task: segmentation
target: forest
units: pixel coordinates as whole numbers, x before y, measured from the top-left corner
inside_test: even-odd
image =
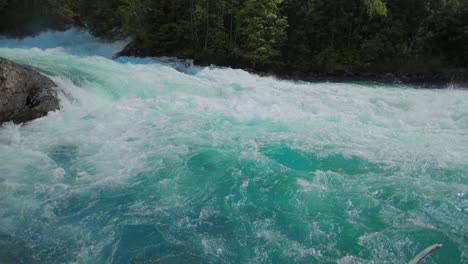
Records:
[[[297,73],[350,71],[355,72],[391,72],[398,73],[457,72],[466,73],[468,65],[468,0],[248,0],[108,0],[104,1],[80,0],[0,0],[0,34],[14,36],[33,35],[44,29],[62,30],[79,25],[86,26],[95,36],[110,39],[121,39],[130,37],[132,41],[122,54],[137,56],[158,56],[163,55],[194,59],[201,64],[213,64],[244,68],[250,70]]]

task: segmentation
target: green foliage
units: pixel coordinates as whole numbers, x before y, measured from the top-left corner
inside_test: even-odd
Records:
[[[437,71],[444,67],[467,67],[468,41],[468,36],[465,32],[468,21],[468,0],[441,1],[437,0],[395,0],[379,3],[375,1],[365,0],[356,1],[342,0],[329,1],[323,0],[294,0],[289,3],[287,14],[289,25],[286,58],[287,64],[299,71],[330,71],[344,69],[362,71],[398,71],[402,69],[411,70],[410,65],[414,65],[413,71],[417,72],[421,67],[416,65],[433,65],[431,69]],[[431,63],[436,60],[440,63]]]
[[[151,15],[152,10],[150,6],[151,1],[141,0],[120,0],[121,5],[119,7],[118,12],[120,13],[122,25],[122,28],[126,33],[131,35],[138,39],[145,38],[146,27],[148,27],[147,21]]]
[[[73,2],[69,0],[48,0],[45,4],[49,6],[53,11],[58,16],[71,22],[73,22],[73,19],[75,15],[74,6]]]
[[[0,12],[7,6],[8,2],[7,0],[0,0]]]
[[[243,56],[248,60],[257,63],[263,64],[269,62],[273,59],[280,57],[281,53],[281,48],[284,44],[287,38],[286,32],[287,24],[287,18],[279,13],[279,6],[283,0],[247,0],[239,13],[238,25],[241,48],[243,52]]]
[[[73,25],[73,19],[74,13],[71,9],[72,5],[72,0],[23,0],[19,1],[9,0],[0,0],[0,33],[16,36],[33,35],[45,29],[63,29]]]
[[[79,22],[87,26],[94,35],[107,38],[118,38],[131,37],[133,41],[129,54],[185,56],[196,58],[199,62],[212,63],[253,69],[290,71],[297,72],[347,70],[370,71],[392,71],[428,68],[435,70],[442,68],[468,68],[468,0],[263,0],[57,0],[0,0],[0,32],[12,35],[33,34],[45,28],[64,29]]]
[[[380,0],[365,0],[365,4],[367,8],[367,13],[371,16],[379,15],[380,16],[387,16],[388,12],[386,4]]]
[[[86,25],[94,35],[106,38],[111,38],[120,37],[121,22],[121,18],[118,14],[117,10],[119,9],[120,5],[120,0],[90,1],[92,0],[67,0],[73,4],[75,9],[79,17],[80,21]]]

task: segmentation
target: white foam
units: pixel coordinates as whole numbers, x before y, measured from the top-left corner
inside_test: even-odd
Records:
[[[300,219],[315,201],[307,199],[317,193],[360,190],[359,196],[369,197],[369,201],[385,208],[378,212],[386,225],[392,227],[394,218],[404,217],[400,209],[382,202],[379,196],[395,191],[387,199],[393,202],[402,190],[379,191],[395,182],[412,183],[417,192],[433,196],[417,198],[428,202],[429,207],[417,209],[429,213],[454,230],[462,230],[461,211],[447,209],[449,205],[459,209],[466,205],[466,174],[458,181],[433,180],[426,171],[436,168],[466,171],[468,142],[468,90],[422,90],[405,87],[373,86],[358,84],[293,82],[255,75],[242,70],[215,67],[203,68],[196,72],[184,73],[160,63],[140,64],[131,60],[121,63],[106,58],[114,48],[97,42],[81,32],[70,31],[70,43],[64,43],[56,37],[60,33],[46,33],[35,38],[23,40],[0,40],[0,55],[18,62],[31,65],[51,76],[61,89],[62,110],[23,126],[6,123],[0,130],[0,191],[0,197],[6,206],[0,213],[0,230],[19,230],[39,213],[49,219],[57,218],[50,206],[55,208],[68,197],[92,197],[104,189],[125,186],[146,173],[160,183],[157,188],[150,186],[145,191],[154,196],[160,195],[161,207],[137,204],[128,215],[143,216],[190,203],[194,189],[203,194],[210,193],[212,185],[201,176],[196,179],[187,167],[188,160],[205,149],[214,148],[230,162],[228,173],[209,163],[200,165],[213,170],[214,184],[225,181],[225,177],[234,177],[231,193],[224,194],[226,206],[241,214],[256,201],[250,189],[277,188],[279,184],[291,183],[292,197],[290,203],[299,206],[290,210]],[[291,168],[278,168],[261,150],[263,146],[282,145],[321,157],[338,152],[346,158],[356,156],[389,172],[388,176],[359,176],[317,171],[297,174],[289,180]],[[253,229],[260,238],[292,253],[284,252],[299,260],[307,256],[329,261],[325,251],[337,251],[333,235],[314,227],[304,227],[313,236],[318,236],[327,243],[316,250],[305,241],[297,241],[277,231],[272,224]],[[391,260],[399,259],[391,250],[403,254],[403,244],[389,249],[382,246],[393,241],[379,232],[362,235],[357,243],[372,249],[374,259],[384,256]],[[114,235],[110,230],[99,244],[94,243],[91,229],[83,225],[81,232],[89,235],[79,253],[80,258],[92,260],[105,247],[112,243]],[[229,254],[227,244],[221,239],[206,238],[202,246],[207,254],[220,257]],[[337,206],[353,221],[359,224],[363,205],[353,199],[352,205],[346,206],[347,197],[339,197]],[[428,227],[424,219],[410,219],[407,226]],[[352,256],[342,257],[340,263],[360,263],[361,259]],[[269,258],[261,248],[256,248],[257,257],[265,261]],[[282,179],[273,183],[261,181],[268,176]],[[188,220],[179,224],[189,229],[196,225]],[[65,149],[64,157],[54,157],[53,153]],[[431,201],[444,201],[440,208],[432,206]],[[21,216],[22,222],[15,221],[10,215]],[[199,219],[212,215],[203,211]],[[409,243],[403,238],[397,237],[402,244]],[[238,166],[236,162],[255,165]],[[251,167],[263,169],[253,173]],[[161,170],[166,170],[163,176],[157,173]],[[77,42],[71,41],[77,35]]]

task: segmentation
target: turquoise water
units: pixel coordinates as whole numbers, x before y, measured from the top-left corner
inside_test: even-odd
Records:
[[[21,41],[0,39],[0,56],[31,66],[52,77],[60,87],[63,109],[23,126],[7,124],[0,128],[0,263],[405,263],[426,247],[436,243],[443,243],[444,247],[426,259],[424,263],[468,263],[468,89],[427,90],[381,85],[291,82],[226,68],[185,67],[162,60],[123,58],[116,61],[109,58],[126,43],[100,43],[85,32],[73,30],[64,33],[47,33]]]

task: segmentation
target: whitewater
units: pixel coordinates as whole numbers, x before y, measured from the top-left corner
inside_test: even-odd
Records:
[[[442,243],[444,247],[427,258],[424,263],[468,263],[468,90],[453,86],[440,89],[426,89],[396,84],[287,81],[228,68],[191,66],[164,58],[112,58],[127,42],[106,43],[93,38],[86,31],[73,29],[65,32],[47,32],[24,40],[0,39],[0,56],[31,67],[50,77],[58,84],[63,109],[25,125],[5,124],[0,127],[0,263],[406,263],[423,249],[435,243]]]

